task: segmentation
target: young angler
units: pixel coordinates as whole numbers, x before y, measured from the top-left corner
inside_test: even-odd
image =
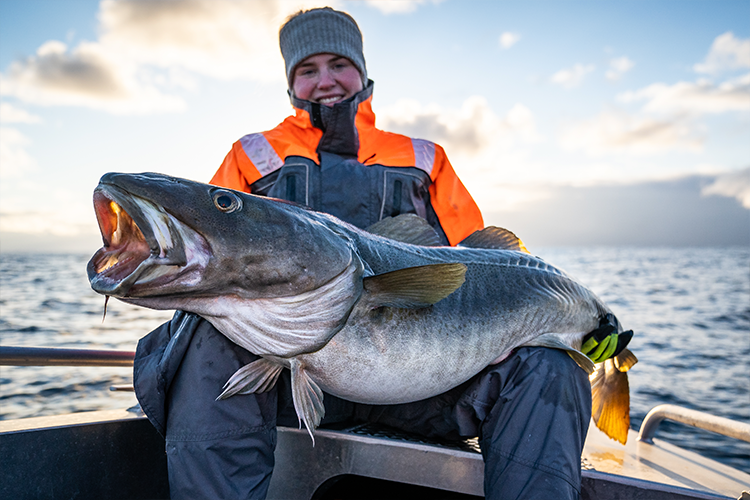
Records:
[[[289,200],[328,213],[363,229],[386,217],[412,212],[429,221],[445,244],[454,245],[484,226],[480,210],[451,167],[443,149],[433,142],[378,130],[371,104],[374,82],[368,80],[360,30],[349,14],[322,7],[293,15],[279,31],[294,114],[270,131],[246,135],[236,142],[210,183],[246,192]],[[474,378],[444,394],[414,403],[386,406],[355,404],[326,394],[324,425],[349,419],[376,422],[424,435],[454,438],[479,436],[485,467],[485,494],[488,499],[545,498],[578,498],[580,491],[580,458],[592,410],[588,377],[565,352],[544,348],[521,348],[499,364],[489,366]],[[171,498],[265,498],[274,464],[277,425],[298,425],[291,399],[288,372],[271,391],[215,401],[224,383],[239,368],[259,358],[227,340],[206,321],[195,315],[178,311],[174,318],[140,341],[135,359],[134,386],[144,412],[166,438]]]

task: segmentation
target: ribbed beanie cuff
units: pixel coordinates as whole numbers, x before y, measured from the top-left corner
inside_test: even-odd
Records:
[[[280,47],[282,55],[285,61],[288,84],[291,90],[293,72],[296,66],[309,56],[322,53],[329,53],[345,57],[351,61],[359,71],[362,76],[363,82],[367,82],[367,73],[363,52],[362,35],[355,21],[347,14],[326,7],[307,11],[294,17],[281,27],[280,34]]]

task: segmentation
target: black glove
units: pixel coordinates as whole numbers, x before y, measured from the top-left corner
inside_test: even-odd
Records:
[[[587,356],[595,363],[600,363],[610,358],[617,356],[628,344],[634,335],[631,329],[617,334],[617,321],[612,314],[608,314],[601,318],[599,327],[588,334],[584,337],[581,350]]]

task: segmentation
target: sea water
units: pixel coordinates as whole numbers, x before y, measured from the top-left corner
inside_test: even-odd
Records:
[[[631,396],[631,427],[638,429],[646,413],[657,404],[674,404],[744,422],[750,422],[750,250],[744,247],[723,248],[539,248],[534,253],[571,274],[598,294],[611,308],[625,327],[636,332],[630,347],[640,361],[629,373]],[[108,305],[106,317],[103,322],[104,298],[90,290],[86,276],[87,255],[0,254],[0,345],[134,350],[138,339],[172,316],[171,311],[154,311],[111,300]],[[137,404],[132,392],[110,392],[109,386],[132,383],[131,368],[93,367],[0,367],[0,420],[94,410],[126,408]],[[657,437],[750,473],[750,444],[665,420],[658,429]]]

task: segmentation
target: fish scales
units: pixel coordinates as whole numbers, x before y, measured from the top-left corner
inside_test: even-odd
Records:
[[[493,362],[498,362],[519,346],[542,346],[565,350],[592,375],[597,425],[614,438],[624,442],[629,424],[626,371],[635,361],[634,356],[619,370],[609,360],[596,366],[578,350],[586,333],[595,329],[610,311],[592,292],[559,269],[529,254],[514,234],[496,227],[470,235],[464,247],[435,247],[423,240],[432,231],[424,220],[412,215],[397,217],[399,231],[383,220],[372,235],[331,216],[288,203],[158,174],[109,174],[104,175],[94,193],[94,205],[104,244],[87,265],[93,290],[133,304],[158,309],[180,309],[201,315],[229,339],[263,358],[238,370],[227,383],[219,398],[271,389],[282,368],[290,368],[295,409],[311,434],[324,414],[322,390],[353,401],[374,404],[404,403],[437,395],[463,383]],[[413,224],[416,243],[389,239],[389,230],[407,240]]]
[[[446,391],[467,380],[498,358],[542,333],[565,332],[586,333],[598,325],[598,310],[590,304],[591,294],[555,269],[536,259],[524,256],[507,255],[495,256],[492,251],[472,250],[465,252],[461,261],[467,264],[466,283],[454,293],[428,309],[399,309],[386,312],[376,310],[352,320],[320,351],[299,356],[308,371],[325,391],[362,403],[387,404],[415,401]],[[426,251],[412,264],[454,260],[441,249]],[[498,284],[503,290],[503,283],[513,284],[513,293],[497,293]],[[518,293],[518,282],[527,282],[527,295]],[[367,254],[362,258],[378,270],[384,264],[367,260]],[[390,261],[381,249],[377,255],[386,262]],[[503,300],[490,300],[488,290],[493,290],[492,296]],[[549,287],[551,281],[557,283],[556,289]],[[360,360],[368,360],[364,369]]]

